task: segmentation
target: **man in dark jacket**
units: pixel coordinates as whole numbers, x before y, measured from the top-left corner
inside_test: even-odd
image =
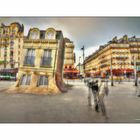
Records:
[[[97,94],[99,90],[98,84],[98,80],[94,81],[96,82],[92,81],[88,82],[89,92],[88,101],[89,99],[89,106],[93,105],[92,104],[91,102],[92,98],[91,100],[91,95],[90,91],[92,91],[92,94],[94,98],[94,101],[95,111],[99,112],[98,111],[99,107],[98,109],[97,96]]]

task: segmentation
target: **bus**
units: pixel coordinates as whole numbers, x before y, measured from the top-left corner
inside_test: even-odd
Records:
[[[0,69],[0,80],[14,81],[16,81],[17,78],[16,78],[18,71],[18,69],[16,68],[12,68],[14,69]]]

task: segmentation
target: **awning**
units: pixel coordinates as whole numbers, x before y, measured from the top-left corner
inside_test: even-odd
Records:
[[[17,73],[18,71],[18,69],[16,68],[14,69],[1,69],[0,72],[3,73]]]
[[[79,73],[79,71],[77,70],[64,70],[64,73]]]
[[[115,73],[130,73],[134,72],[134,69],[113,69],[112,72]],[[110,72],[110,70],[107,70],[107,72]]]
[[[99,75],[100,73],[100,71],[94,73],[95,75]]]

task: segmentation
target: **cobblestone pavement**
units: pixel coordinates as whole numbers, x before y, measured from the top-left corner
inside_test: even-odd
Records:
[[[106,107],[107,113],[107,117],[102,116],[101,112],[97,113],[95,112],[93,107],[89,107],[87,100],[88,93],[88,89],[83,82],[79,81],[68,81],[68,84],[73,84],[73,86],[68,93],[56,95],[43,95],[21,94],[16,94],[0,93],[0,122],[37,122],[61,123],[65,122],[70,123],[87,123],[91,122],[95,123],[100,122],[140,122],[140,98],[136,96],[135,91],[135,85],[131,82],[122,82],[121,84],[115,83],[113,88],[109,86],[110,92],[108,96],[104,99]],[[0,81],[0,89],[3,89],[8,86],[11,86],[15,82],[4,82]]]

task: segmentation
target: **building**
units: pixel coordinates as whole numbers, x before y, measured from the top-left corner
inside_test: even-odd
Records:
[[[64,40],[62,31],[58,31],[52,28],[49,28],[45,30],[40,30],[37,28],[31,28],[28,33],[27,37],[25,38],[24,39],[23,51],[21,55],[20,66],[18,74],[18,79],[15,85],[16,86],[9,89],[12,91],[18,90],[18,92],[29,93],[35,93],[40,94],[53,93],[66,92],[66,90],[65,86],[63,82],[62,76],[64,59],[65,47],[65,42]]]
[[[137,38],[134,36],[130,38],[129,39],[127,35],[124,35],[122,38],[118,39],[115,37],[110,41],[106,44],[102,46],[100,46],[98,50],[91,55],[86,58],[84,62],[85,66],[85,72],[86,76],[103,77],[110,76],[110,71],[112,65],[112,70],[113,76],[117,76],[130,77],[134,75],[134,69],[136,68],[138,72],[139,70],[140,72],[140,38]],[[136,63],[136,67],[134,65],[135,61]]]
[[[17,68],[19,67],[20,59],[22,58],[20,58],[22,50],[23,44],[24,27],[24,26],[16,22],[15,23],[11,23],[11,24],[7,26],[3,24],[1,24],[0,29],[0,67],[1,69],[5,68],[3,69]]]
[[[72,41],[69,40],[71,39],[65,38],[65,52],[64,67],[64,78],[68,78],[73,79],[71,78],[76,78],[78,73],[79,73],[77,69],[76,69],[74,65],[75,63],[75,56],[74,49],[75,47]]]

